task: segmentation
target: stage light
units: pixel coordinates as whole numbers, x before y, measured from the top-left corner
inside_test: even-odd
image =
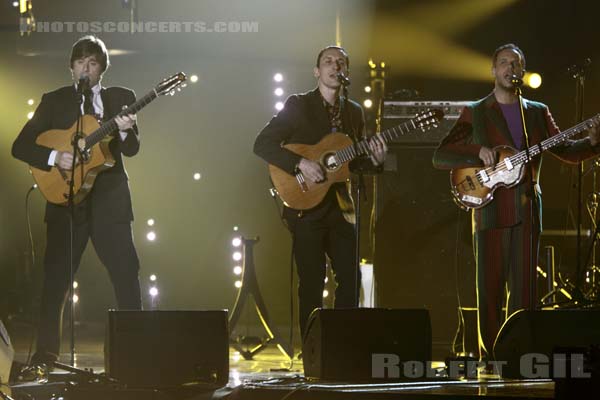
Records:
[[[364,99],[363,105],[367,108],[371,108],[372,106],[372,100],[370,99],[366,99],[365,101]]]
[[[329,277],[325,276],[324,281],[324,283],[327,283],[328,282],[328,278]]]
[[[275,105],[276,110],[281,111],[284,107],[284,103],[282,102],[277,102]]]
[[[277,96],[282,96],[284,93],[283,89],[279,87],[274,90],[274,94]]]
[[[232,254],[232,256],[233,260],[238,261],[240,261],[242,258],[242,253],[238,251],[237,251]]]
[[[150,288],[149,291],[150,296],[155,297],[157,296],[159,292],[157,287],[154,286]]]
[[[157,276],[154,274],[153,274],[149,276],[149,280],[153,282],[155,282],[157,280]]]
[[[241,358],[241,356],[239,352],[237,351],[236,350],[233,354],[232,358],[234,362],[236,362],[240,360]]]
[[[73,289],[77,289],[78,287],[78,283],[77,281],[73,281]]]
[[[276,73],[273,78],[276,82],[282,82],[283,80],[283,75],[280,73]]]
[[[328,290],[324,289],[326,290],[323,290],[323,298],[327,298],[329,294]]]
[[[15,1],[12,3],[13,7],[17,8],[15,7],[19,7],[19,3],[18,1]]]
[[[385,68],[385,62],[381,62],[380,65],[380,66],[382,69]]]
[[[238,231],[239,229],[239,227],[238,226],[234,226],[233,229],[233,231]]]
[[[238,281],[235,281],[234,286],[237,288],[241,288],[242,286],[242,282],[240,280],[236,280]]]
[[[242,271],[242,267],[238,265],[236,265],[233,270],[234,274],[237,275],[241,275]]]
[[[154,241],[156,239],[156,235],[154,231],[149,231],[151,232],[148,232],[146,236],[149,241]]]
[[[370,86],[366,86],[365,85],[364,90],[366,93],[370,93],[372,89],[371,88]]]
[[[147,221],[147,225],[149,226],[153,226],[155,224],[155,220],[151,218],[152,219],[148,219]]]
[[[27,103],[29,106],[30,104],[30,106],[34,104],[34,100],[33,99],[29,99]]]
[[[27,116],[27,117],[29,120],[32,119],[32,118],[34,114],[34,112],[32,111],[28,113]]]
[[[196,75],[192,75],[190,76],[190,80],[192,83],[196,83],[198,80],[198,76]]]
[[[527,73],[525,76],[526,81],[528,86],[534,89],[536,89],[540,87],[542,83],[542,78],[540,74],[536,73]]]
[[[369,59],[368,64],[371,69],[375,69],[376,68],[376,64],[374,63],[372,59]]]
[[[242,242],[241,238],[237,237],[232,240],[232,245],[235,247],[239,247],[242,243]]]
[[[193,179],[197,181],[201,179],[201,174],[197,172],[195,174],[194,172]]]
[[[74,294],[73,297],[73,303],[76,304],[77,304],[79,300],[79,296],[76,294]]]

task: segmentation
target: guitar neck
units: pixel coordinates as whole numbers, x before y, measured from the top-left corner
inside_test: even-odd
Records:
[[[370,154],[369,149],[369,142],[372,138],[366,138],[350,146],[348,146],[336,152],[337,157],[344,163],[350,161],[359,156],[368,155]],[[413,119],[379,133],[379,136],[386,144],[393,140],[397,139],[406,134],[418,128]]]
[[[518,165],[526,163],[532,158],[542,153],[547,150],[562,144],[568,139],[589,129],[591,122],[595,119],[600,119],[600,114],[597,115],[582,122],[556,135],[552,136],[537,144],[528,148],[529,156],[529,160],[527,154],[527,150],[523,150],[509,158],[513,165]]]
[[[122,116],[130,114],[135,114],[158,97],[156,91],[152,90],[134,103],[124,109],[114,117],[108,121],[102,124],[100,128],[93,132],[85,138],[86,145],[86,149],[89,149],[99,142],[108,135],[118,129],[117,123],[115,121],[116,116]]]

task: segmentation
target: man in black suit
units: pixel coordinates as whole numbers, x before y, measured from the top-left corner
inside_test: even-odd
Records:
[[[81,256],[90,237],[100,259],[107,269],[114,288],[119,309],[141,309],[141,299],[138,275],[139,261],[133,242],[131,227],[133,216],[127,174],[123,166],[122,154],[130,157],[137,154],[140,144],[135,115],[114,118],[119,128],[108,146],[116,162],[114,166],[98,175],[91,193],[74,209],[72,254],[74,271],[78,269]],[[87,36],[80,39],[73,45],[70,62],[71,72],[75,84],[44,94],[35,114],[26,124],[13,144],[12,153],[14,157],[36,168],[49,170],[53,167],[70,170],[73,162],[72,154],[36,144],[35,139],[42,133],[51,129],[68,129],[75,123],[79,113],[94,114],[103,121],[109,120],[121,111],[123,107],[135,103],[135,95],[131,90],[119,87],[103,88],[100,83],[103,74],[109,65],[108,53],[104,43],[96,37]],[[51,368],[52,364],[59,356],[63,310],[69,290],[70,278],[70,264],[69,260],[71,228],[69,207],[46,203],[47,242],[44,263],[44,280],[36,351],[32,360],[32,366],[45,364]],[[89,78],[89,86],[83,93],[84,99],[80,111],[77,90],[80,78]]]
[[[310,92],[290,96],[286,101],[284,107],[263,129],[256,138],[253,151],[266,161],[291,174],[301,172],[304,177],[314,182],[322,182],[325,177],[321,165],[283,148],[282,144],[297,143],[314,145],[329,133],[338,131],[346,133],[355,140],[363,137],[364,120],[361,106],[353,101],[341,98],[339,73],[347,77],[349,66],[349,58],[343,47],[329,46],[319,52],[314,72],[318,87]],[[322,307],[326,260],[328,255],[338,285],[335,294],[335,308],[357,307],[358,303],[358,275],[355,266],[355,252],[354,211],[352,201],[345,183],[338,183],[333,185],[322,202],[313,209],[302,211],[284,207],[283,216],[292,234],[293,247],[299,282],[299,317],[302,337],[304,338],[308,317],[315,308]],[[383,141],[376,137],[370,142],[371,160],[374,165],[381,165],[385,157],[386,147]]]

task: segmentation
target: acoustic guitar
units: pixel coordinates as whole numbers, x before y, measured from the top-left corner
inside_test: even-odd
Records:
[[[93,115],[83,115],[79,134],[77,130],[77,121],[67,130],[54,129],[41,133],[36,139],[36,143],[59,151],[73,152],[73,141],[77,141],[78,152],[74,180],[74,204],[80,203],[92,189],[96,178],[99,173],[114,166],[115,161],[109,149],[109,143],[113,138],[110,134],[117,131],[118,127],[115,121],[116,116],[100,125]],[[49,203],[67,206],[69,198],[69,189],[71,177],[71,170],[65,170],[54,166],[48,171],[33,167],[29,168],[40,191]],[[159,96],[164,95],[172,95],[183,87],[187,77],[182,71],[158,83],[155,88],[132,104],[121,111],[118,116],[138,113],[143,108]]]
[[[327,135],[318,143],[314,145],[298,144],[287,144],[282,146],[305,158],[319,163],[324,171],[325,177],[324,181],[317,183],[306,180],[300,171],[293,175],[273,165],[269,165],[270,177],[282,201],[289,207],[300,210],[310,209],[318,205],[324,198],[333,183],[346,181],[350,176],[348,163],[357,157],[369,154],[369,137],[355,143],[345,133],[337,132]],[[399,125],[379,133],[379,137],[387,143],[404,135],[417,130],[424,131],[437,126],[442,119],[444,114],[441,109],[433,109],[418,114],[410,120]]]

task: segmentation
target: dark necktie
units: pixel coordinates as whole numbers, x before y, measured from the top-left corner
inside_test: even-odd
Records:
[[[93,92],[90,90],[88,90],[84,92],[84,98],[85,96],[84,103],[84,114],[89,114],[94,115],[95,111],[93,105]]]

